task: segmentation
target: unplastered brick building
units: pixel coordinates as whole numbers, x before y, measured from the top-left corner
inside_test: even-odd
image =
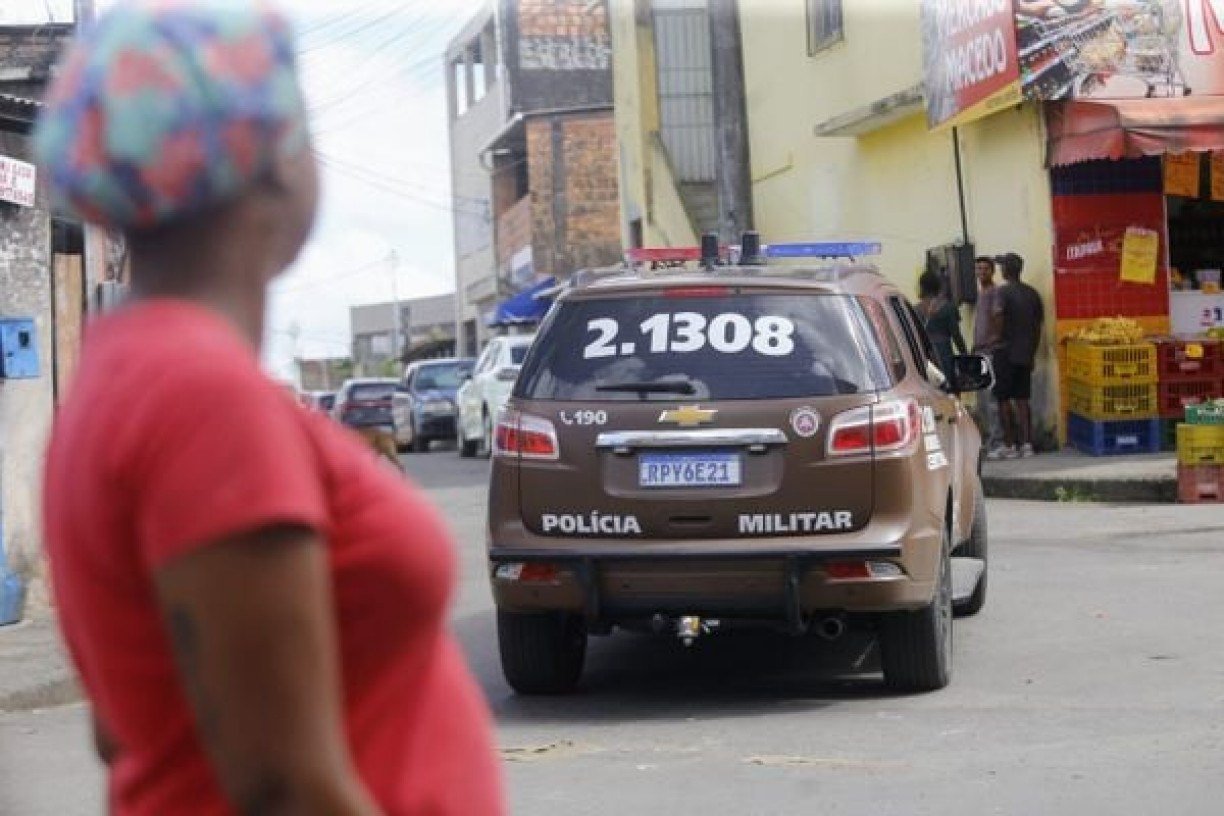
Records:
[[[550,277],[563,279],[578,269],[617,262],[621,254],[618,177],[607,3],[601,0],[500,0],[484,7],[451,43],[447,53],[455,224],[457,329],[460,353],[474,354],[489,332],[498,304]]]

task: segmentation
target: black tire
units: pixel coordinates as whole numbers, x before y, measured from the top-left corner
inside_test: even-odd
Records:
[[[462,422],[460,419],[457,431],[457,447],[459,454],[462,458],[473,458],[477,455],[478,442],[467,440],[462,427]]]
[[[959,616],[973,616],[980,612],[986,602],[989,567],[988,569],[988,530],[985,497],[980,481],[975,485],[974,517],[970,538],[960,546],[957,555],[983,560],[985,567],[974,593],[968,600],[954,606],[954,611]]]
[[[518,613],[499,609],[497,615],[499,649],[503,673],[507,682],[517,693],[525,695],[556,695],[571,692],[578,683],[585,659],[587,635],[582,619],[568,613]]]
[[[402,454],[414,449],[414,445],[416,441],[416,435],[414,426],[410,423],[409,425],[405,426],[410,435],[410,436],[407,442],[401,442],[397,437],[396,442],[396,448],[398,452]]]
[[[933,691],[945,687],[951,679],[953,634],[952,583],[949,536],[945,528],[936,593],[930,605],[919,610],[890,612],[883,615],[880,622],[880,648],[885,684],[893,690],[911,692]]]
[[[486,407],[482,413],[482,426],[483,434],[478,453],[481,458],[491,458],[494,443],[493,434],[495,433],[492,420]]]
[[[414,453],[424,453],[430,451],[431,440],[425,437],[414,428],[409,449]]]

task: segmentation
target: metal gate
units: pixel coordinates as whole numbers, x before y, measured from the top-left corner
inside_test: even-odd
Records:
[[[716,148],[713,113],[712,78],[708,6],[705,0],[657,0],[654,4],[654,29],[660,114],[660,136],[669,154],[679,183],[716,181]]]

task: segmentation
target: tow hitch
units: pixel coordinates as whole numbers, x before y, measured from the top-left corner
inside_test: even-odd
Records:
[[[721,627],[721,621],[716,619],[708,619],[704,620],[698,616],[681,616],[673,618],[657,613],[652,620],[652,627],[656,633],[661,634],[671,632],[687,647],[691,647],[698,637],[711,634]]]

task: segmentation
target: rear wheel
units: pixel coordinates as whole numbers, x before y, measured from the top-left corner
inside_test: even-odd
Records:
[[[472,458],[477,454],[478,442],[468,440],[464,431],[464,424],[461,416],[458,421],[457,436],[457,446],[460,456],[464,458]]]
[[[410,446],[410,450],[414,453],[420,453],[429,452],[431,441],[418,432],[414,428]]]
[[[880,646],[885,683],[891,688],[902,691],[933,691],[945,687],[951,678],[953,636],[952,579],[949,536],[945,528],[935,596],[928,606],[918,610],[884,613],[880,623]]]
[[[482,426],[483,434],[479,449],[479,455],[483,458],[490,458],[493,448],[493,439],[494,431],[492,419],[486,407],[482,414]]]
[[[410,422],[405,429],[407,436],[406,440],[396,431],[396,450],[401,453],[406,452],[411,449],[415,436],[414,428]]]
[[[556,695],[572,691],[580,678],[586,654],[587,634],[582,620],[574,615],[560,612],[520,613],[499,609],[497,615],[500,658],[505,679],[516,692],[527,695]]]
[[[973,595],[967,600],[955,606],[956,615],[971,616],[981,611],[986,599],[988,571],[988,533],[985,498],[980,479],[975,487],[974,518],[969,539],[961,545],[956,554],[960,556],[979,559],[983,562],[984,568]]]

